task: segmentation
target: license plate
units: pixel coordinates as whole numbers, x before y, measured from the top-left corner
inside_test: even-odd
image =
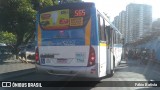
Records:
[[[57,63],[63,64],[67,63],[67,59],[57,59]]]
[[[46,65],[48,63],[52,63],[52,60],[50,58],[46,58],[45,61]]]

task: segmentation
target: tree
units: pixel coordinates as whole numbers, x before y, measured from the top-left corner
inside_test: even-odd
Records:
[[[33,9],[37,11],[41,9],[42,8],[49,6],[56,5],[56,1],[59,1],[57,0],[32,0],[31,2],[33,6]]]
[[[11,33],[7,32],[2,32],[4,31],[0,32],[0,41],[1,39],[0,43],[10,44],[14,44],[16,41],[16,36]]]
[[[32,6],[29,0],[1,0],[1,5],[0,20],[0,24],[3,31],[5,31],[13,33],[16,37],[16,45],[15,50],[16,48],[16,53],[17,55],[18,51],[17,49],[19,45],[25,41],[24,39],[26,39],[32,36],[33,34],[26,35],[29,33],[34,33],[34,23],[36,11],[32,9]],[[26,36],[25,38],[23,37]]]
[[[23,43],[27,43],[30,39],[30,38],[34,37],[35,24],[36,12],[38,12],[34,9],[38,8],[42,8],[48,6],[53,5],[53,4],[52,0],[0,0],[0,25],[1,31],[6,31],[10,33],[12,33],[16,36],[16,40],[15,51],[17,55],[18,53],[18,46],[22,44]],[[39,4],[41,4],[43,5],[35,6],[33,3],[33,1],[35,1]]]

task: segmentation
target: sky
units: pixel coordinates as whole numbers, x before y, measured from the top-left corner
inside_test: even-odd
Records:
[[[153,6],[152,7],[152,14],[153,20],[158,19],[156,18],[160,18],[160,0],[82,0],[85,2],[95,2],[97,8],[104,12],[109,16],[110,16],[112,22],[113,21],[114,17],[119,15],[119,14],[122,10],[126,10],[126,6],[131,3],[145,4]]]

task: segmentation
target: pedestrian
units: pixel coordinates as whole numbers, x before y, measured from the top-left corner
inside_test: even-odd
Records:
[[[152,51],[152,60],[156,60],[155,59],[156,54],[154,48]]]
[[[126,50],[125,55],[125,59],[127,62],[128,58],[128,50]]]
[[[145,48],[142,52],[141,56],[141,60],[140,64],[147,64],[148,58],[148,54],[146,49]]]
[[[133,51],[131,50],[129,50],[128,55],[128,59],[132,59],[133,55]]]
[[[26,57],[26,48],[24,46],[22,49],[21,47],[19,54],[21,58],[20,60],[23,62],[24,62],[28,63]],[[24,61],[23,59],[24,57]]]

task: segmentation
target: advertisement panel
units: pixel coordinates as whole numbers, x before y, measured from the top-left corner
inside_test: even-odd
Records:
[[[61,10],[52,11],[43,13],[40,14],[40,22],[39,22],[42,29],[45,30],[56,30],[63,29],[76,28],[84,26],[88,21],[90,17],[90,14],[89,9],[63,9]]]

